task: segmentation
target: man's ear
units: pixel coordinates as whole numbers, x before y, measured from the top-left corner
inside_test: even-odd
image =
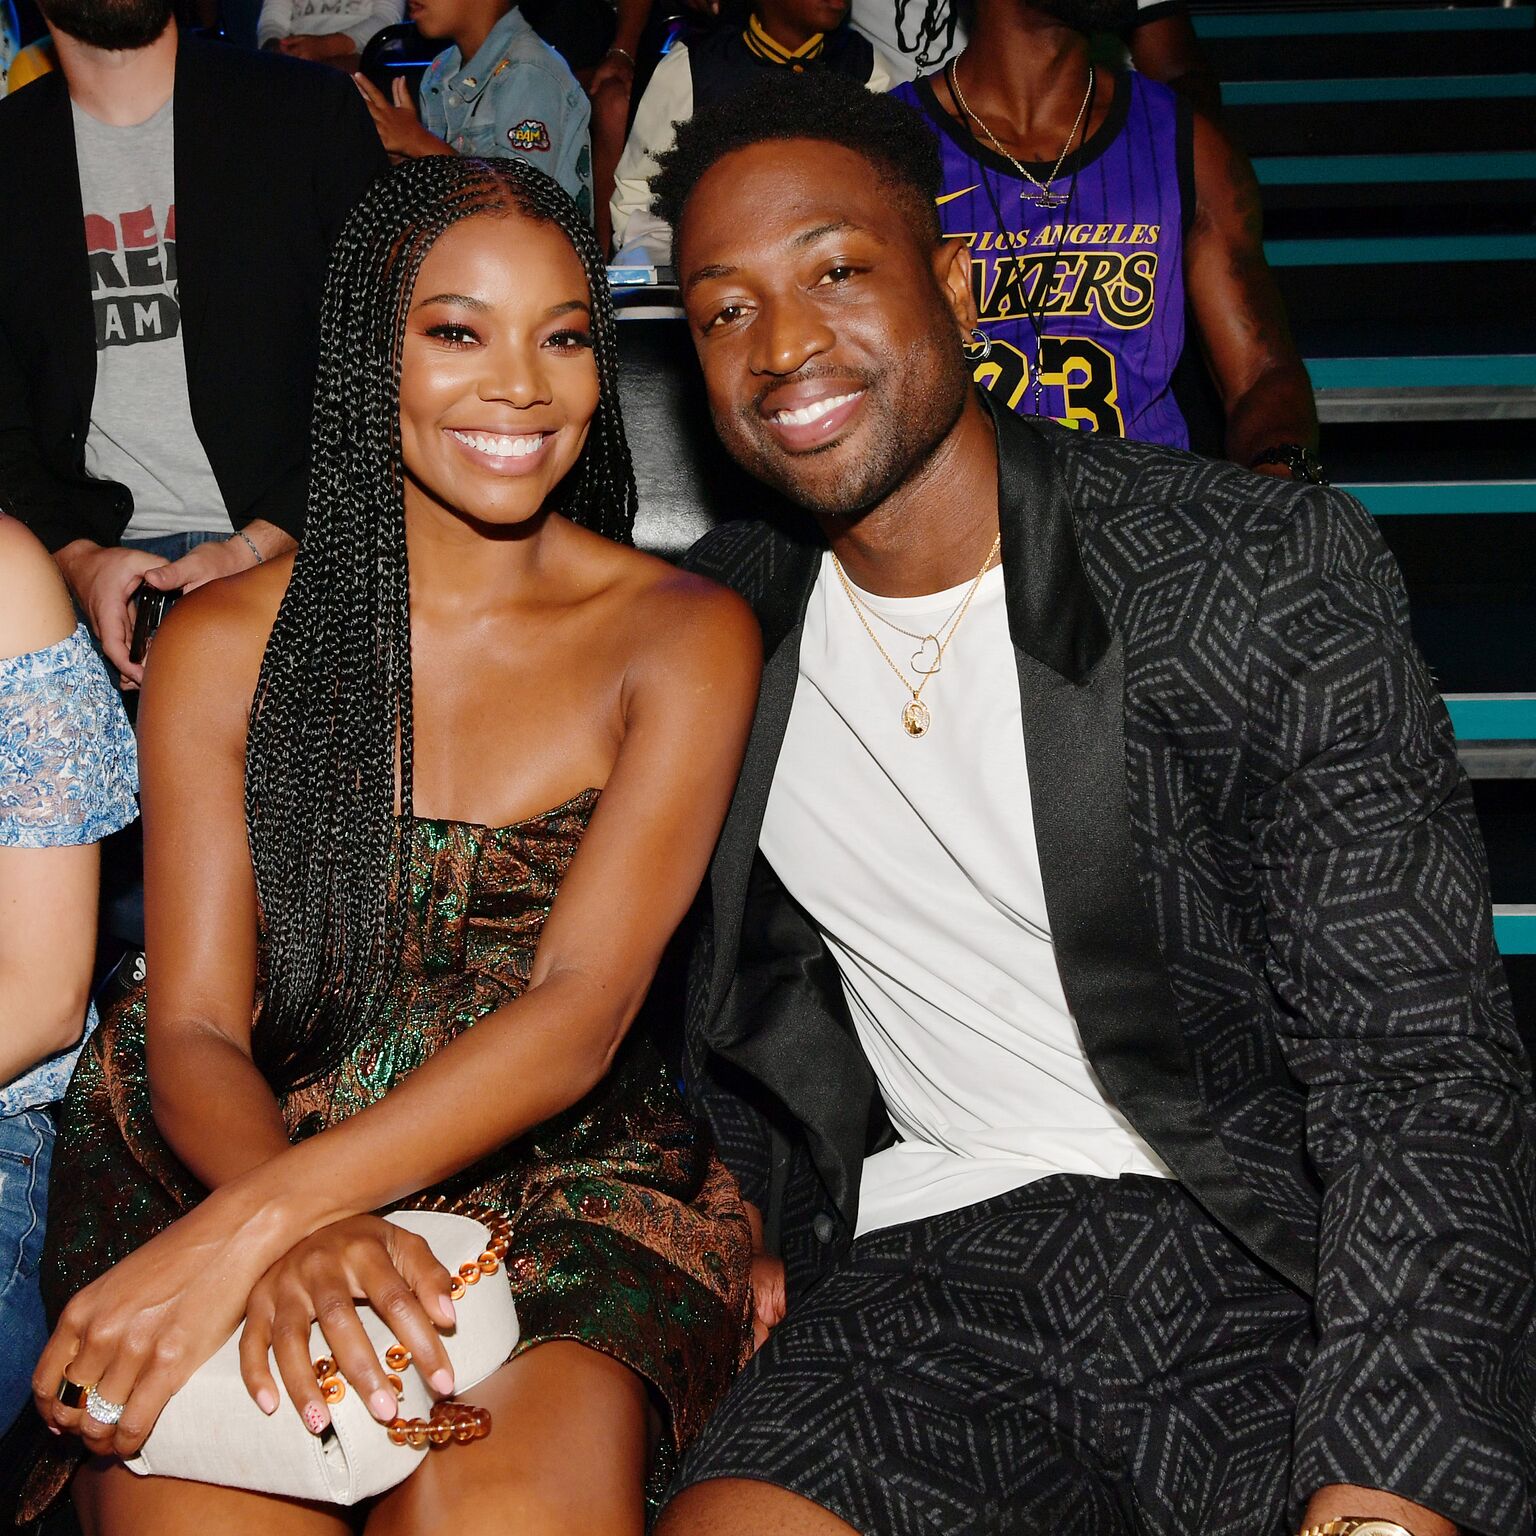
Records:
[[[977,310],[971,280],[971,257],[968,245],[959,238],[941,238],[935,249],[934,268],[936,278],[962,335],[968,337],[977,322]]]

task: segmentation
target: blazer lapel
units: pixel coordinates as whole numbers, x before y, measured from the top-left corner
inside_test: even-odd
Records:
[[[94,393],[96,365],[94,309],[71,106],[63,75],[58,70],[31,85],[30,89],[51,94],[52,100],[45,99],[45,125],[30,152],[6,172],[15,179],[12,185],[14,207],[28,210],[37,302],[44,311],[63,317],[57,340],[71,384],[79,399],[84,427]]]
[[[207,125],[224,122],[226,115],[217,99],[217,82],[209,68],[211,51],[221,46],[182,37],[178,45],[174,89],[174,191],[176,215],[177,294],[186,371],[190,387],[204,330],[203,318],[217,278],[214,262],[222,244],[219,234],[221,188],[228,183],[228,172],[220,162],[229,149]]]
[[[1066,485],[1040,430],[1010,415],[998,422],[1002,548],[1010,629],[1015,645],[1035,832],[1052,935],[1066,997],[1088,1057],[1109,1098],[1204,1206],[1232,1232],[1246,1234],[1257,1256],[1305,1291],[1312,1281],[1279,1221],[1259,1203],[1219,1139],[1200,1093],[1152,917],[1138,874],[1140,857],[1131,828],[1125,722],[1125,660],[1122,635],[1110,631],[1082,566]]]
[[[798,677],[798,662],[804,616],[814,584],[820,553],[815,547],[786,540],[783,563],[773,562],[762,601],[755,605],[763,630],[766,659],[761,680],[758,704],[737,787],[712,862],[709,876],[715,950],[706,1017],[711,1023],[717,1018],[735,968],[748,883],[775,770],[793,704]]]

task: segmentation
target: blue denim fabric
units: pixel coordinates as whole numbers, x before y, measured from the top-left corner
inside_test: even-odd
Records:
[[[46,1223],[47,1189],[55,1132],[52,1120],[46,1111],[35,1110],[0,1118],[0,1434],[9,1428],[30,1398],[31,1373],[49,1335],[37,1275]]]

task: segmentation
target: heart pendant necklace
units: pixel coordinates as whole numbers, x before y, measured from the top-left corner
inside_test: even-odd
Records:
[[[899,628],[860,601],[851,584],[835,551],[831,553],[833,567],[857,618],[883,659],[911,696],[901,710],[901,725],[908,737],[921,738],[931,726],[931,710],[921,697],[924,689],[941,668],[944,656],[1000,547],[1002,535],[999,531],[980,570],[969,586],[956,611],[940,630],[949,629],[943,640],[932,634],[918,636]],[[922,646],[912,659],[913,668],[921,680],[914,685],[894,662],[870,623],[867,614],[910,638],[919,640]],[[927,665],[929,642],[935,647],[931,666]]]

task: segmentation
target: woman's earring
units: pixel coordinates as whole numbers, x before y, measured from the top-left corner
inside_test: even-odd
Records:
[[[973,328],[963,345],[968,355],[977,360],[986,360],[990,355],[993,343],[990,336],[979,328]]]

